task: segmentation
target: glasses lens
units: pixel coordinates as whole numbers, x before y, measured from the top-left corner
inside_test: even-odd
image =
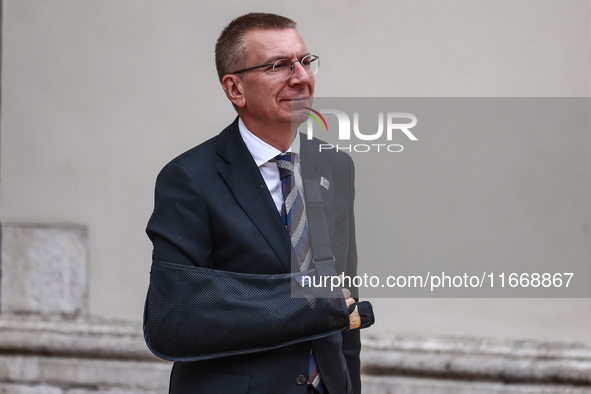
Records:
[[[319,57],[314,55],[306,55],[300,62],[307,72],[312,76],[316,74],[319,68]]]
[[[273,66],[273,72],[285,79],[289,78],[292,72],[292,62],[286,59],[282,59],[277,61],[276,61]]]
[[[292,62],[286,59],[282,59],[275,62],[273,66],[273,72],[279,76],[284,79],[289,79],[293,72],[296,62]],[[311,77],[317,73],[319,66],[319,57],[314,55],[307,55],[298,61]]]

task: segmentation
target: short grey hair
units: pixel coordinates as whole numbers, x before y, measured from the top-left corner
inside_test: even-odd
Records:
[[[256,29],[295,29],[297,25],[295,21],[282,16],[270,13],[249,13],[235,19],[226,26],[217,41],[215,49],[215,61],[220,82],[223,76],[244,67],[244,61],[246,56],[245,49],[245,36],[246,32]]]

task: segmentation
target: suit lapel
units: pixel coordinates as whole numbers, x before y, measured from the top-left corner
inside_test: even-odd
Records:
[[[228,166],[220,170],[220,174],[233,194],[236,200],[252,221],[275,252],[287,273],[291,268],[291,245],[280,216],[258,168],[240,135],[236,121],[219,136],[217,153],[228,162]]]

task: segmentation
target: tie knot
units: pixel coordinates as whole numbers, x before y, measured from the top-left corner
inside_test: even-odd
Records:
[[[297,156],[297,154],[292,152],[287,152],[287,153],[276,155],[278,156],[275,156],[274,160],[279,161],[284,161],[289,162],[293,164]]]
[[[289,152],[287,153],[278,155],[272,160],[276,162],[278,167],[281,179],[293,175],[294,169],[294,163],[297,154]]]

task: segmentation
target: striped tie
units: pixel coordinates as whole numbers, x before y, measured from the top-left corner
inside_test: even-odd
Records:
[[[298,262],[301,271],[308,269],[312,258],[307,220],[303,199],[295,184],[294,169],[294,161],[297,155],[293,153],[287,153],[274,157],[278,167],[281,181],[282,192],[283,198],[281,215],[291,240]]]
[[[308,269],[312,258],[307,220],[303,199],[296,186],[294,172],[294,162],[297,157],[295,153],[287,153],[276,156],[273,160],[277,163],[279,171],[281,182],[283,200],[281,211],[281,216],[285,225],[291,240],[298,262],[301,271]],[[308,383],[313,385],[320,392],[322,392],[321,380],[313,352],[310,353],[309,374]]]

